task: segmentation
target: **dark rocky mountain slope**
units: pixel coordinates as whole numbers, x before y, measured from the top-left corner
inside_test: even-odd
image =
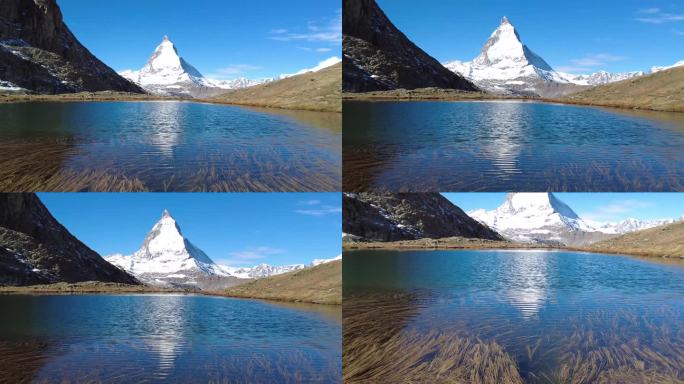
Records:
[[[374,0],[343,0],[343,90],[347,92],[361,92],[397,89],[412,89],[432,87],[470,91],[478,90],[471,82],[449,70],[410,41],[402,32],[398,30],[379,7]]]
[[[76,38],[64,23],[60,9],[55,0],[0,0],[0,85],[10,84],[34,92],[48,94],[70,93],[88,91],[94,92],[107,90],[140,93],[145,93],[142,89],[119,75],[89,52]]]
[[[139,284],[135,278],[107,262],[98,254],[89,248],[76,238],[52,216],[35,194],[0,194],[0,285],[27,285],[43,283],[94,281]]]
[[[343,232],[360,238],[367,241],[389,241],[410,240],[424,238],[466,237],[493,240],[504,240],[498,233],[468,216],[465,212],[453,204],[439,193],[400,193],[396,194],[388,193],[367,193],[351,194],[343,194]]]

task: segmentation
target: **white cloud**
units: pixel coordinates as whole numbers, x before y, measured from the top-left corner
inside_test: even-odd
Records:
[[[307,200],[301,201],[297,204],[301,205],[305,205],[309,206],[313,205],[317,205],[321,204],[321,202],[320,200],[312,199],[311,200]]]
[[[266,246],[261,246],[247,249],[230,253],[231,257],[237,260],[243,261],[263,259],[269,256],[281,254],[285,253],[285,250],[270,247]]]
[[[308,22],[306,27],[299,32],[294,32],[283,29],[272,30],[270,39],[284,42],[293,41],[319,42],[332,43],[340,43],[342,39],[342,9],[335,11],[335,16],[328,19]]]
[[[246,72],[258,70],[262,69],[262,67],[248,64],[235,64],[237,65],[232,65],[223,68],[219,68],[216,72],[217,74],[228,75],[237,75],[242,74]]]
[[[655,24],[660,24],[684,21],[684,14],[677,14],[665,12],[658,8],[648,8],[644,9],[641,9],[637,11],[638,16],[634,19],[642,23]]]
[[[263,67],[249,64],[234,64],[226,67],[220,68],[216,70],[212,73],[206,75],[207,79],[208,78],[219,80],[230,80],[243,75],[249,72],[256,71],[263,69]]]
[[[557,67],[557,70],[564,72],[575,73],[592,72],[603,67],[608,64],[614,62],[623,61],[627,57],[614,55],[606,53],[600,53],[596,54],[587,55],[581,58],[570,60],[571,65]]]
[[[332,49],[330,48],[318,48],[317,47],[316,52],[323,53],[332,51]]]
[[[306,207],[304,208],[296,209],[295,212],[301,214],[311,216],[322,216],[329,215],[338,214],[342,212],[341,206],[332,205],[328,204],[324,204],[318,200],[308,200],[304,201],[300,201],[298,205]]]
[[[580,216],[586,219],[600,221],[613,221],[620,220],[627,216],[632,212],[653,207],[655,205],[653,202],[631,199],[627,199],[625,200],[618,200],[602,206],[595,207],[593,211],[584,213]]]
[[[637,13],[644,14],[655,14],[660,13],[661,10],[658,8],[647,8],[645,9],[641,9],[637,11]]]

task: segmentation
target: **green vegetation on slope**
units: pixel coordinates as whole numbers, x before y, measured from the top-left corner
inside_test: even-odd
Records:
[[[559,100],[561,102],[636,109],[644,109],[662,111],[684,112],[684,67],[678,67],[646,76],[634,78],[619,82],[600,86],[568,96]]]
[[[230,288],[224,291],[211,293],[226,296],[296,302],[304,302],[320,304],[333,304],[340,305],[342,300],[342,261],[334,261],[298,271],[256,280]]]
[[[221,103],[252,106],[262,107],[332,112],[342,112],[341,98],[342,64],[337,64],[316,72],[311,72],[256,86],[236,90],[205,100],[212,103]]]
[[[596,252],[616,253],[650,257],[663,257],[684,258],[684,221],[672,224],[630,233],[593,244],[586,249]]]

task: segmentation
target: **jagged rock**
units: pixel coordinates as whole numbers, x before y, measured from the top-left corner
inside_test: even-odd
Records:
[[[99,254],[89,248],[76,238],[53,217],[35,194],[0,194],[0,285],[24,285],[42,283],[98,281],[134,284],[139,284],[136,279],[105,261]]]
[[[362,193],[358,194],[343,194],[343,233],[371,241],[387,241],[410,240],[424,238],[463,237],[496,240],[503,239],[498,233],[473,219],[439,193]]]
[[[141,88],[120,76],[88,51],[76,38],[64,23],[60,9],[55,0],[1,0],[0,5],[0,82],[8,83],[29,91],[46,94],[104,91],[108,90],[125,92],[144,93]]]
[[[343,90],[349,92],[360,92],[399,89],[412,89],[432,87],[472,91],[478,90],[471,82],[445,68],[436,60],[414,44],[400,31],[390,21],[374,0],[343,0]]]

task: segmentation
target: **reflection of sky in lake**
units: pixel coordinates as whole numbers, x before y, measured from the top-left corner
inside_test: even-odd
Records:
[[[106,183],[131,185],[154,191],[339,191],[341,180],[341,114],[308,112],[268,113],[264,111],[231,106],[181,102],[104,102],[100,103],[21,103],[0,105],[0,115],[5,117],[0,124],[0,182],[18,186],[19,180],[42,190],[82,190],[78,179],[88,180],[91,190]],[[50,178],[49,186],[41,186]]]
[[[258,301],[182,295],[80,295],[76,296],[0,296],[0,306],[14,309],[13,315],[0,318],[0,358],[7,362],[28,359],[36,362],[35,373],[19,367],[0,366],[0,374],[17,382],[25,381],[27,375],[39,381],[43,379],[77,382],[195,382],[224,381],[289,382],[296,379],[315,382],[337,381],[341,374],[341,325],[337,315],[331,316],[330,308],[319,312],[316,308],[274,305]]]
[[[537,191],[669,191],[684,190],[684,120],[669,113],[623,112],[619,110],[514,101],[478,102],[364,102],[344,101],[344,125],[343,151],[345,176],[343,191],[366,191],[372,189],[411,191],[491,191],[514,190]]]
[[[519,363],[523,374],[548,375],[560,368],[559,364],[571,364],[570,358],[608,351],[622,361],[630,362],[632,349],[651,350],[663,355],[672,365],[673,351],[684,347],[684,334],[678,331],[684,327],[684,264],[669,265],[630,257],[561,251],[504,251],[494,250],[472,251],[362,251],[346,252],[343,267],[344,303],[354,303],[355,298],[375,299],[375,304],[364,303],[381,309],[385,304],[394,313],[412,313],[408,318],[402,318],[404,331],[417,330],[422,333],[443,332],[479,340],[496,342]],[[399,311],[397,297],[409,296],[405,303],[412,311]]]

